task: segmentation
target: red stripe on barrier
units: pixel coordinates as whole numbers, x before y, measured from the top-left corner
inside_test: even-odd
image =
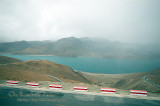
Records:
[[[74,86],[73,90],[74,88],[75,92],[76,90],[79,91],[87,91],[89,89],[86,87],[78,86]]]
[[[74,90],[88,90],[86,89],[78,88],[74,88]]]
[[[27,84],[26,85],[35,87],[39,86],[39,83],[27,82]]]
[[[26,84],[29,86],[40,86],[38,85]]]
[[[63,87],[58,87],[48,86],[51,88],[61,88]]]
[[[131,92],[131,94],[140,94],[147,95],[147,93],[143,93]]]
[[[112,88],[101,88],[101,92],[104,93],[116,93],[116,89]]]
[[[105,90],[101,90],[101,92],[117,92],[115,91]]]
[[[18,83],[6,82],[9,84],[18,84]]]
[[[5,83],[13,85],[17,85],[18,83],[18,81],[13,81],[9,80]]]
[[[58,89],[62,89],[62,85],[51,84],[50,83],[49,88],[52,88],[55,89],[53,88]]]
[[[133,95],[142,95],[147,96],[147,91],[141,90],[130,90],[130,94]]]

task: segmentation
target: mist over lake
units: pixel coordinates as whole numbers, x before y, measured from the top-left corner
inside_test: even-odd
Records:
[[[75,58],[67,57],[47,56],[43,56],[27,55],[18,55],[6,54],[2,54],[2,55],[15,58],[18,59],[26,61],[29,60],[46,60],[54,62],[61,64],[63,64],[70,67],[75,70],[87,72],[96,73],[116,74],[125,73],[132,73],[141,72],[145,72],[157,69],[158,68],[160,68],[160,59],[105,59],[95,58],[79,57]]]

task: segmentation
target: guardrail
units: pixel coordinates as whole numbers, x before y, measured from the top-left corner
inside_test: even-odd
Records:
[[[147,91],[139,90],[130,90],[130,95],[132,95],[145,96],[143,95],[147,96]],[[116,94],[116,89],[114,88],[101,88],[99,91],[102,93],[107,93]],[[74,86],[73,89],[75,91],[88,91],[88,87],[84,86],[86,87],[78,86]],[[55,89],[62,90],[62,85],[50,84],[49,83],[49,87],[48,85],[49,89],[54,89],[57,90]],[[39,83],[31,82],[27,82],[26,85],[28,86],[35,87],[39,87]],[[9,85],[18,85],[18,82],[20,81],[13,81],[9,80],[5,82]]]

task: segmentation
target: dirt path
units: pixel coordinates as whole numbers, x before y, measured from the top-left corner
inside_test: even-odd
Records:
[[[59,79],[53,76],[48,75],[48,77],[52,78],[58,81],[59,82],[64,82]]]
[[[145,76],[144,79],[145,82],[155,87],[159,90],[160,90],[160,86],[148,80],[148,76]]]

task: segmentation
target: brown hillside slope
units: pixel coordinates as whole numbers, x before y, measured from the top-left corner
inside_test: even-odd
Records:
[[[59,64],[44,60],[38,61],[30,61],[23,62],[11,64],[5,65],[1,65],[0,68],[0,73],[4,73],[4,75],[2,74],[0,74],[0,79],[4,78],[3,79],[3,80],[8,78],[12,78],[22,80],[22,79],[24,80],[26,79],[24,78],[20,78],[26,76],[26,72],[28,74],[28,78],[27,76],[26,81],[28,79],[29,75],[34,75],[31,77],[30,78],[31,81],[32,77],[35,77],[36,75],[36,79],[33,80],[39,80],[43,81],[50,80],[50,78],[48,77],[49,79],[46,79],[47,75],[50,75],[55,77],[65,82],[76,82],[89,83],[89,81],[84,77],[80,74],[74,71],[70,68],[64,65]],[[10,73],[13,73],[13,75],[12,77]],[[42,79],[41,79],[42,77],[44,78]],[[18,75],[16,74],[19,73]],[[44,76],[45,74],[45,78]]]
[[[81,74],[93,83],[100,86],[111,87],[121,89],[125,89],[129,90],[131,89],[142,90],[146,90],[152,92],[158,92],[158,89],[155,87],[145,82],[144,79],[145,76],[149,74],[146,72],[142,73],[138,73],[122,74],[100,74],[92,73],[80,72]],[[152,76],[155,77],[150,79],[154,80],[155,79],[156,81],[160,81],[158,77]]]
[[[11,63],[22,62],[22,61],[14,58],[3,56],[0,55],[0,64],[6,64]]]
[[[0,68],[0,80],[9,80],[28,81],[55,81],[55,80],[47,76],[48,75],[53,76],[63,81],[64,82],[78,83],[93,84],[96,86],[103,87],[111,87],[121,89],[126,89],[128,90],[133,89],[142,90],[146,90],[150,92],[157,92],[158,89],[150,84],[149,84],[144,81],[144,77],[147,75],[148,76],[148,80],[160,85],[160,69],[155,70],[153,71],[141,73],[121,74],[101,74],[82,72],[76,72],[71,69],[71,68],[64,65],[59,64],[44,60],[38,61],[31,61],[30,59],[30,61],[15,63],[8,64],[2,65],[1,63]]]
[[[16,70],[11,68],[1,67],[0,70],[1,75],[0,73],[0,79],[3,80],[14,80],[27,82],[30,81],[36,81],[34,82],[39,81],[57,81],[49,77],[44,74],[32,72],[23,70]]]
[[[155,83],[156,84],[160,85],[160,69],[156,69],[158,70],[155,70],[148,72],[148,80]]]

